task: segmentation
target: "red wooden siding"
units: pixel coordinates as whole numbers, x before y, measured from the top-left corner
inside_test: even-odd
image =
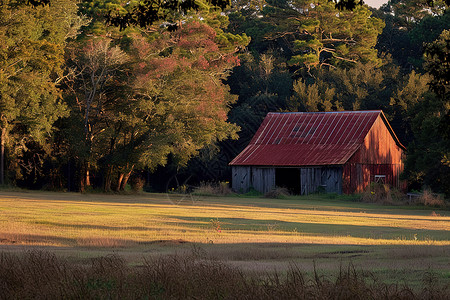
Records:
[[[371,182],[375,181],[375,175],[386,175],[385,182],[401,189],[399,174],[403,171],[402,154],[402,148],[404,148],[398,141],[390,128],[389,124],[384,120],[384,116],[380,114],[369,131],[360,147],[356,152],[344,166],[343,175],[343,180],[344,184],[343,189],[344,193],[362,192],[367,186]]]

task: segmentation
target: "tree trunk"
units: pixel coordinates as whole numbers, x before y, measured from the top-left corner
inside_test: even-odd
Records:
[[[87,164],[85,175],[86,179],[85,180],[86,187],[90,186],[91,185],[90,180],[89,164]]]
[[[0,147],[0,184],[3,185],[4,185],[5,181],[4,180],[4,162],[5,144],[6,132],[6,128],[2,128],[1,131],[1,135],[0,140],[1,138]]]
[[[131,168],[131,169],[128,173],[124,174],[124,176],[122,182],[121,190],[124,190],[127,183],[131,175],[134,168],[134,164]]]
[[[116,191],[119,192],[121,188],[123,179],[124,177],[124,173],[119,173],[119,176],[117,186]]]
[[[105,180],[104,191],[107,192],[111,191],[112,177],[113,167],[110,165],[108,165],[106,173]]]
[[[83,192],[81,193],[85,192],[85,187],[86,189],[85,182],[85,178],[87,177],[83,176],[84,174],[84,168],[81,172],[80,181],[80,192]]]
[[[89,186],[90,186],[89,165],[90,164],[86,162],[82,164],[80,175],[80,190],[81,192],[85,192],[86,188]]]

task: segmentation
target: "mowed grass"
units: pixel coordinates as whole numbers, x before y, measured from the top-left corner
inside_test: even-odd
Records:
[[[442,281],[450,281],[450,211],[383,206],[331,199],[327,195],[276,199],[229,197],[196,197],[166,194],[122,195],[112,195],[30,192],[0,192],[0,251],[16,251],[38,247],[66,253],[76,259],[83,260],[110,252],[126,256],[129,262],[138,264],[143,256],[189,252],[219,259],[247,271],[263,273],[271,270],[284,271],[293,262],[307,272],[312,272],[314,265],[321,271],[337,270],[343,265],[351,263],[362,269],[374,272],[388,281],[397,282],[405,281],[419,284],[424,274],[432,269]]]
[[[157,194],[124,196],[116,195],[90,195],[47,193],[0,193],[0,233],[4,243],[33,244],[61,246],[82,246],[90,242],[101,246],[102,239],[116,242],[124,246],[161,240],[181,240],[198,243],[296,243],[319,244],[373,245],[450,245],[450,217],[447,211],[414,210],[338,201],[316,196],[287,199],[242,198],[232,197],[185,197],[174,195]]]

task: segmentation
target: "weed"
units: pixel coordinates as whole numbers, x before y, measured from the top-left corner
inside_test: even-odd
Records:
[[[276,223],[270,223],[272,224],[267,224],[267,231],[269,232],[273,232],[278,229],[278,224]]]
[[[221,223],[218,219],[218,218],[214,219],[211,219],[210,222],[211,229],[216,232],[220,233],[222,231],[221,227]]]

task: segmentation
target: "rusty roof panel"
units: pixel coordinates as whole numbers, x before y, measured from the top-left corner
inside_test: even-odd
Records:
[[[249,144],[229,165],[289,166],[337,165],[344,164],[355,152],[363,142],[365,137],[380,114],[384,117],[381,111],[344,111],[342,112],[318,112],[308,113],[304,112],[292,113],[269,113],[266,117]]]

